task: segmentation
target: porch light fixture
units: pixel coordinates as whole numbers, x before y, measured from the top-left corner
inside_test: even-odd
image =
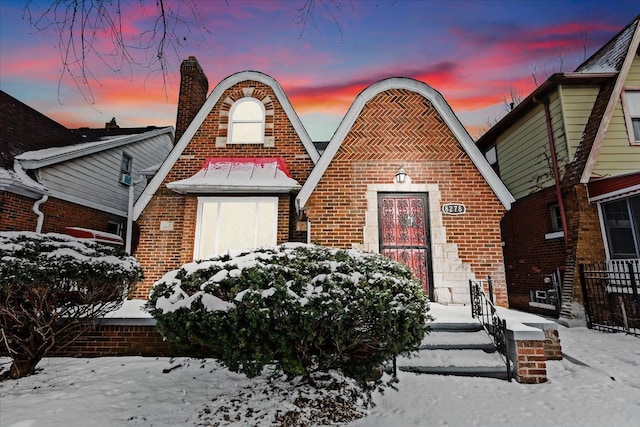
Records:
[[[407,174],[404,169],[402,165],[397,172],[395,176],[395,181],[399,184],[404,184],[406,180],[407,176]]]

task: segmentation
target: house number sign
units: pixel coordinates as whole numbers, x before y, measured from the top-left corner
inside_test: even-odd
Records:
[[[442,211],[444,214],[453,215],[461,215],[466,213],[466,209],[465,205],[457,203],[449,203],[451,204],[446,204],[442,205]]]

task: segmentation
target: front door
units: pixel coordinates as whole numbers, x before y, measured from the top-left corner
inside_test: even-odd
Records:
[[[429,286],[430,256],[430,243],[428,217],[428,195],[421,193],[379,193],[378,198],[379,220],[380,253],[393,260],[402,262],[410,267],[427,292],[431,295],[432,291]]]

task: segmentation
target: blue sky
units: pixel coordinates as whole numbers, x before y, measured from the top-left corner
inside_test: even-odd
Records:
[[[640,14],[640,3],[622,0],[596,1],[558,0],[517,1],[337,0],[315,1],[313,13],[304,26],[300,23],[300,9],[307,3],[303,0],[263,1],[222,0],[207,2],[196,0],[183,1],[165,0],[171,12],[190,19],[190,24],[175,27],[181,46],[168,52],[167,80],[163,80],[157,67],[123,66],[104,53],[112,51],[107,33],[99,33],[97,43],[103,55],[86,57],[91,74],[86,84],[63,73],[58,35],[50,29],[38,31],[25,20],[24,0],[2,0],[0,4],[0,89],[68,127],[101,127],[114,116],[121,127],[156,125],[175,125],[179,63],[190,55],[196,56],[209,79],[210,91],[226,76],[244,70],[256,70],[270,75],[279,82],[314,140],[328,140],[359,92],[374,82],[387,77],[412,77],[427,83],[443,95],[472,136],[476,137],[491,123],[505,114],[504,100],[514,90],[522,99],[553,72],[569,72]],[[156,2],[148,0],[141,7],[139,1],[121,1],[123,34],[133,43],[152,21]],[[54,1],[33,0],[28,8],[33,16]],[[145,62],[152,51],[135,51],[135,60]],[[199,24],[194,26],[190,3],[197,7]]]

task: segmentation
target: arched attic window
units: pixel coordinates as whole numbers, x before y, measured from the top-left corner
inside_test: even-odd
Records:
[[[230,109],[228,131],[228,144],[264,144],[265,115],[265,108],[262,102],[254,98],[246,97],[235,102]]]

